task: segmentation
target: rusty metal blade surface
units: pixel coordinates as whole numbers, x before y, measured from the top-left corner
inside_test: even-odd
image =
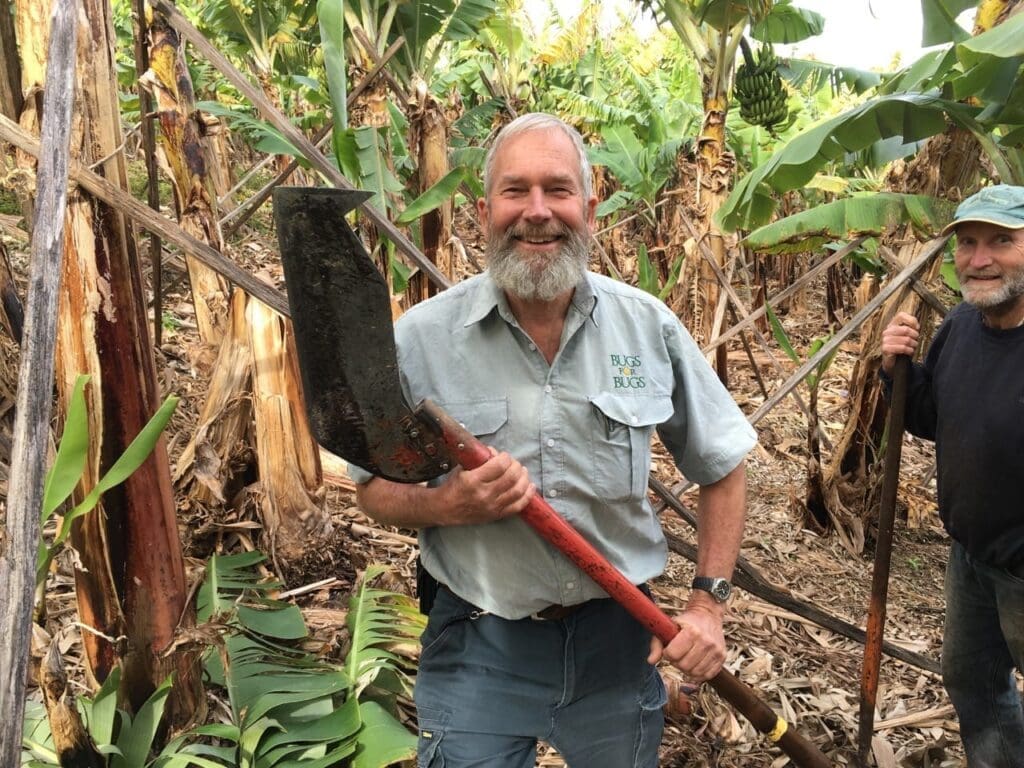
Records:
[[[273,208],[308,413],[315,438],[328,450],[377,475],[400,482],[420,482],[440,475],[450,466],[446,455],[440,455],[429,438],[424,451],[424,429],[405,403],[400,386],[392,325],[390,298],[385,282],[344,216],[372,194],[363,191],[328,188],[281,187],[273,191]]]

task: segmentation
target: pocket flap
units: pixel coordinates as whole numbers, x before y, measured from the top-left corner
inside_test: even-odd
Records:
[[[474,435],[478,436],[492,434],[498,431],[508,420],[508,404],[506,398],[496,399],[462,401],[439,403],[442,409]]]
[[[669,419],[675,411],[670,396],[664,395],[636,396],[622,396],[606,391],[591,397],[590,402],[608,418],[617,422],[635,427],[643,427],[661,424]]]

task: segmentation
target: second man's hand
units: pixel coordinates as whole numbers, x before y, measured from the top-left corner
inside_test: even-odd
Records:
[[[900,312],[895,316],[887,327],[883,330],[881,346],[882,358],[881,367],[886,374],[891,375],[895,365],[896,358],[900,355],[913,356],[917,349],[919,337],[919,324],[916,317],[908,313]]]

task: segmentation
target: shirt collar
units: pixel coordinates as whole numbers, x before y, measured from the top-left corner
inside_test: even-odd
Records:
[[[468,326],[480,322],[496,310],[507,321],[511,322],[512,314],[503,291],[485,274],[480,281],[464,325]],[[577,284],[570,305],[584,318],[590,317],[597,326],[596,308],[597,298],[588,270]]]

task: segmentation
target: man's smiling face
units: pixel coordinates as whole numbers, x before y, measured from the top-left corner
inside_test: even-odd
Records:
[[[595,221],[596,199],[584,199],[580,165],[576,150],[568,136],[554,127],[527,131],[509,138],[495,155],[491,185],[478,207],[482,225],[488,237],[488,265],[493,278],[503,289],[523,298],[547,300],[574,287],[586,266],[590,232]]]
[[[1000,313],[1011,310],[1021,302],[1024,295],[1024,229],[1011,229],[987,222],[967,221],[956,226],[957,245],[954,258],[957,273],[964,299],[981,309]]]

